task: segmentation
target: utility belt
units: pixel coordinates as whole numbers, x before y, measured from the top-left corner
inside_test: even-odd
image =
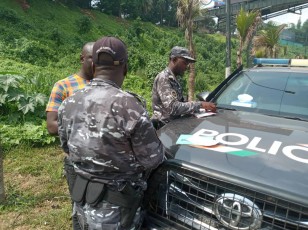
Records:
[[[108,185],[97,181],[92,181],[77,175],[72,192],[72,200],[80,205],[84,205],[86,203],[93,207],[102,201],[106,201],[115,205],[120,206],[121,216],[121,225],[127,228],[131,226],[135,216],[137,210],[140,206],[144,193],[135,189],[128,183],[125,186],[121,191],[114,190],[108,187]]]

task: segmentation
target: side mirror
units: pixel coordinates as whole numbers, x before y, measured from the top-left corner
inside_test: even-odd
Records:
[[[203,92],[202,92],[196,95],[197,99],[201,101],[206,101],[206,99],[211,92],[207,91]]]

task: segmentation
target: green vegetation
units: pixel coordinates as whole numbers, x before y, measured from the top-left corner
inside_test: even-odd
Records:
[[[105,35],[113,35],[119,37],[127,43],[129,51],[129,73],[124,83],[123,88],[134,92],[144,97],[147,102],[148,109],[151,114],[151,89],[155,75],[167,65],[169,51],[174,45],[186,46],[184,32],[176,28],[170,28],[145,22],[139,19],[133,20],[126,20],[104,14],[96,10],[87,10],[78,8],[74,6],[69,7],[57,1],[43,0],[28,0],[30,7],[25,9],[18,3],[22,1],[0,0],[0,141],[5,153],[0,156],[4,158],[4,171],[6,200],[4,204],[0,205],[0,229],[70,229],[70,211],[71,207],[65,180],[62,174],[63,151],[58,147],[58,139],[47,134],[46,126],[45,107],[51,90],[55,82],[77,71],[80,67],[79,56],[83,44],[89,41],[94,41]],[[225,77],[225,37],[218,34],[212,35],[194,31],[194,40],[197,62],[195,66],[196,82],[195,93],[207,90],[213,90]],[[232,43],[232,70],[236,65],[236,50],[239,43],[234,39]],[[287,55],[291,57],[299,51],[289,50]],[[185,87],[188,76],[184,76],[182,80]]]
[[[24,10],[17,1],[3,0],[0,4],[0,82],[6,82],[6,88],[0,87],[0,135],[12,140],[4,144],[5,149],[20,143],[30,143],[34,140],[36,144],[45,144],[55,141],[43,131],[44,127],[45,114],[44,109],[53,85],[57,81],[77,71],[80,67],[79,56],[83,44],[89,41],[94,41],[103,36],[110,35],[118,36],[127,43],[129,50],[129,72],[122,88],[138,93],[146,99],[149,111],[151,114],[151,102],[150,98],[153,79],[156,75],[160,71],[166,66],[170,49],[176,45],[186,46],[186,42],[183,36],[184,32],[178,29],[159,26],[139,20],[126,20],[104,14],[96,10],[85,10],[73,6],[69,7],[56,1],[42,0],[34,0],[28,1],[30,7]],[[196,54],[198,61],[196,65],[196,93],[207,90],[211,90],[224,79],[224,42],[219,41],[220,35],[209,35],[195,33],[194,40],[196,47]],[[17,135],[18,126],[27,124],[29,131],[40,130],[34,138],[25,131]],[[186,84],[187,75],[182,80]]]
[[[6,153],[4,164],[5,174],[6,200],[4,205],[0,205],[0,229],[20,229],[24,230],[43,229],[61,229],[65,230],[71,229],[71,222],[70,218],[71,210],[71,205],[65,178],[64,179],[62,167],[63,152],[59,147],[53,146],[42,148],[33,148],[22,146]]]

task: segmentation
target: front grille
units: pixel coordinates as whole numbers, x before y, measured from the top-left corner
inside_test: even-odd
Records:
[[[237,230],[260,229],[268,230],[270,229],[279,230],[283,229],[298,230],[308,229],[308,209],[298,204],[295,204],[274,196],[252,190],[247,187],[240,186],[221,179],[195,172],[195,171],[181,167],[165,167],[154,174],[149,183],[148,200],[148,210],[153,219],[159,219],[173,226],[179,226],[184,229],[233,229]],[[179,230],[179,227],[174,228]]]

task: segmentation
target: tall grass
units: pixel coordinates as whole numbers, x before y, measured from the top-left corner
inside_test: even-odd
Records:
[[[0,230],[13,229],[31,230],[36,229],[71,229],[71,222],[70,218],[71,212],[71,205],[65,178],[63,175],[62,162],[64,155],[62,151],[57,145],[41,148],[31,148],[24,146],[20,146],[19,148],[6,152],[5,156],[4,165],[5,190],[6,194],[6,202],[0,206]]]

